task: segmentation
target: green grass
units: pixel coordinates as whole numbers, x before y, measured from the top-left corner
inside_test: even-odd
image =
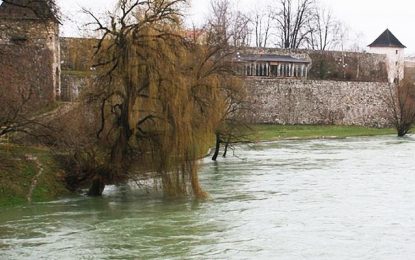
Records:
[[[47,149],[32,147],[28,147],[12,145],[0,144],[0,207],[11,206],[19,204],[26,203],[26,197],[29,192],[32,182],[33,177],[37,174],[39,169],[34,161],[28,159],[28,156],[36,156],[42,164],[44,169],[43,173],[38,180],[38,184],[33,192],[32,202],[37,202],[51,200],[68,193],[64,186],[62,179],[63,173],[58,167],[51,154]]]
[[[70,70],[62,70],[62,74],[75,76],[82,77],[86,77],[91,75],[92,74],[91,71],[86,71]]]
[[[324,126],[302,125],[289,126],[277,125],[255,125],[253,127],[255,131],[255,139],[259,141],[269,141],[287,139],[306,139],[329,138],[341,138],[361,136],[372,136],[383,135],[396,134],[395,130],[391,128],[369,128],[353,126]]]

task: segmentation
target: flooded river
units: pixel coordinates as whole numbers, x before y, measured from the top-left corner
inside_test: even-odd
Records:
[[[205,159],[201,172],[201,182],[211,198],[203,203],[188,199],[178,200],[169,200],[153,193],[149,194],[130,186],[108,188],[103,198],[93,199],[79,196],[46,203],[0,209],[0,259],[269,259],[413,259],[415,254],[415,142],[412,138],[400,139],[393,137],[375,137],[334,140],[287,141],[239,147],[233,156],[215,163]]]

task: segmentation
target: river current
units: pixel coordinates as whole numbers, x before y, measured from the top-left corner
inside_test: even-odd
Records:
[[[205,158],[200,175],[203,186],[210,196],[208,200],[200,202],[191,199],[171,200],[165,198],[156,192],[148,192],[133,185],[107,188],[102,198],[93,199],[81,196],[68,197],[57,201],[0,209],[0,259],[216,259],[415,259],[415,140],[411,138],[401,139],[388,136],[384,137],[352,138],[340,140],[317,140],[285,141],[238,147],[227,159],[219,158],[218,164]]]

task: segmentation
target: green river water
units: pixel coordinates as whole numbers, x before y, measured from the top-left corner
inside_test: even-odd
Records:
[[[133,184],[119,187],[107,187],[103,198],[92,199],[82,196],[67,197],[57,201],[0,209],[0,259],[219,259],[414,259],[415,255],[415,144],[412,138],[400,139],[393,137],[373,137],[337,140],[288,141],[258,144],[253,147],[241,146],[235,151],[235,155],[215,163],[205,159],[201,171],[201,181],[210,198],[204,202],[190,199],[168,200],[158,193],[140,188]]]

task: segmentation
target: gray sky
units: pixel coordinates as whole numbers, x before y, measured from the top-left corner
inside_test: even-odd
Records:
[[[408,47],[407,54],[415,54],[415,0],[319,0],[322,4],[331,8],[337,18],[341,19],[350,29],[353,32],[350,37],[360,45],[365,46],[369,44],[388,27],[402,43]],[[97,13],[110,9],[115,5],[116,0],[57,0],[64,15],[69,19],[65,20],[62,32],[66,36],[81,36],[75,25],[81,25],[85,19],[79,11],[81,7],[85,7]],[[190,16],[188,20],[198,24],[207,15],[209,8],[209,0],[192,0],[192,5],[188,12]],[[250,8],[259,8],[262,6],[266,6],[273,0],[232,0],[235,6],[247,12]]]

